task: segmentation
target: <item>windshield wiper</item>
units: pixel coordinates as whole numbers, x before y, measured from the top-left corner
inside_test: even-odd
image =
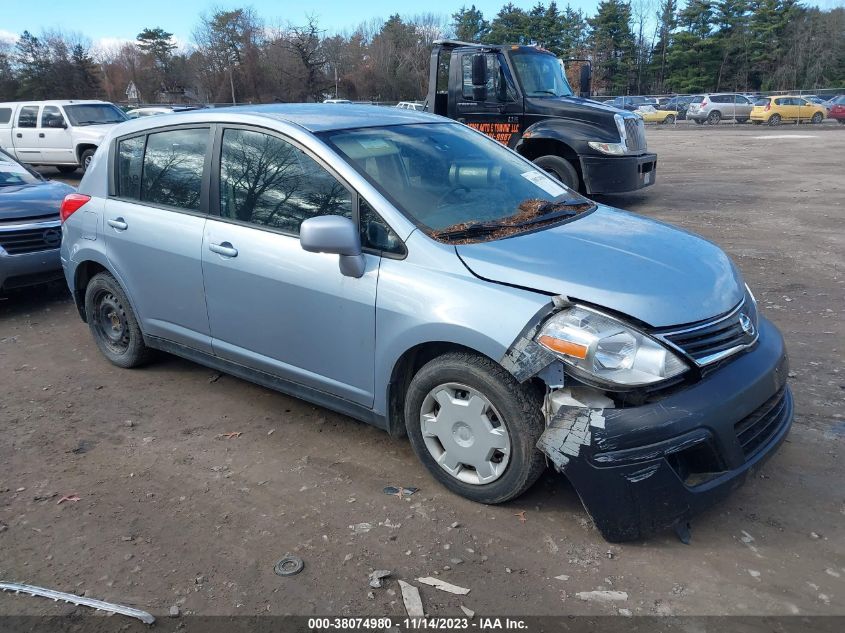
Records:
[[[561,96],[556,93],[556,91],[550,90],[536,90],[532,91],[532,96],[533,96],[537,94],[546,94],[556,96]]]
[[[513,227],[515,225],[499,222],[491,222],[489,223],[473,223],[457,229],[438,231],[433,234],[437,238],[454,239],[477,237],[494,232],[501,229]]]

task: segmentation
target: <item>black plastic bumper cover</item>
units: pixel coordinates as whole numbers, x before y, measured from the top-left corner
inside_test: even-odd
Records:
[[[793,419],[793,403],[790,388],[786,385],[788,362],[782,336],[772,324],[760,318],[760,338],[754,348],[727,363],[692,386],[669,396],[659,402],[638,407],[602,410],[604,428],[591,428],[591,440],[563,468],[602,535],[613,542],[638,539],[688,520],[694,514],[722,500],[743,483],[751,471],[773,453],[786,437]],[[712,457],[713,471],[690,477],[689,469],[679,468],[679,455],[696,448]]]
[[[649,153],[636,156],[608,156],[584,155],[580,156],[583,177],[587,193],[591,194],[602,193],[619,193],[637,190],[654,184],[656,178],[657,162],[656,154]]]

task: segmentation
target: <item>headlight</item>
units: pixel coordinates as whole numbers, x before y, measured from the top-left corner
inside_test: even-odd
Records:
[[[579,306],[574,306],[557,313],[546,322],[537,335],[536,341],[557,355],[561,360],[572,368],[574,373],[606,384],[630,387],[653,384],[676,376],[687,370],[687,365],[668,349],[643,333],[613,318]]]
[[[590,141],[588,143],[589,147],[604,154],[617,155],[621,155],[625,153],[626,149],[622,143],[609,143]]]

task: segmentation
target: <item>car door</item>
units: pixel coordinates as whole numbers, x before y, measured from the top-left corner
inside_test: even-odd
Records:
[[[210,353],[211,341],[203,284],[201,252],[207,205],[207,174],[210,167],[210,127],[179,127],[158,130],[117,140],[114,146],[112,192],[105,204],[103,230],[108,258],[128,294],[145,334]]]
[[[458,68],[461,74],[461,97],[456,106],[457,120],[463,122],[507,146],[513,147],[519,138],[521,131],[520,127],[523,109],[514,86],[507,78],[510,74],[502,56],[492,52],[482,53],[476,50],[470,49],[460,53]],[[478,55],[483,55],[486,62],[487,74],[487,83],[482,91],[472,85],[472,69],[473,59]]]
[[[797,106],[797,116],[799,121],[810,120],[814,112],[817,105],[803,98],[796,97],[794,100]]]
[[[744,120],[749,118],[751,113],[752,103],[749,99],[742,95],[735,95],[735,115],[737,119]]]
[[[49,164],[62,163],[67,163],[71,164],[76,162],[71,136],[71,132],[61,111],[58,106],[50,105],[44,105],[41,111],[38,132],[38,141],[42,161]]]
[[[341,275],[337,256],[303,251],[299,241],[299,224],[310,216],[333,214],[354,218],[355,194],[310,154],[288,138],[265,131],[233,126],[218,130],[216,158],[212,181],[212,213],[206,225],[202,251],[204,279],[214,353],[222,358],[281,377],[286,380],[369,407],[373,404],[376,289],[380,256],[365,253],[366,270],[360,279]]]
[[[17,158],[23,162],[37,164],[41,157],[41,152],[38,135],[38,121],[40,106],[33,104],[19,106],[12,132],[12,140]]]

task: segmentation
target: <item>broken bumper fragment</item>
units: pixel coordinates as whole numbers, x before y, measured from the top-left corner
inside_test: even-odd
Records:
[[[553,415],[538,445],[559,471],[567,475],[604,538],[614,542],[638,539],[689,520],[692,515],[721,500],[742,484],[749,473],[775,451],[787,434],[793,419],[793,397],[786,383],[788,364],[782,336],[767,320],[760,318],[760,339],[752,349],[734,358],[692,385],[654,402],[634,407],[601,409],[597,408],[562,407]]]

